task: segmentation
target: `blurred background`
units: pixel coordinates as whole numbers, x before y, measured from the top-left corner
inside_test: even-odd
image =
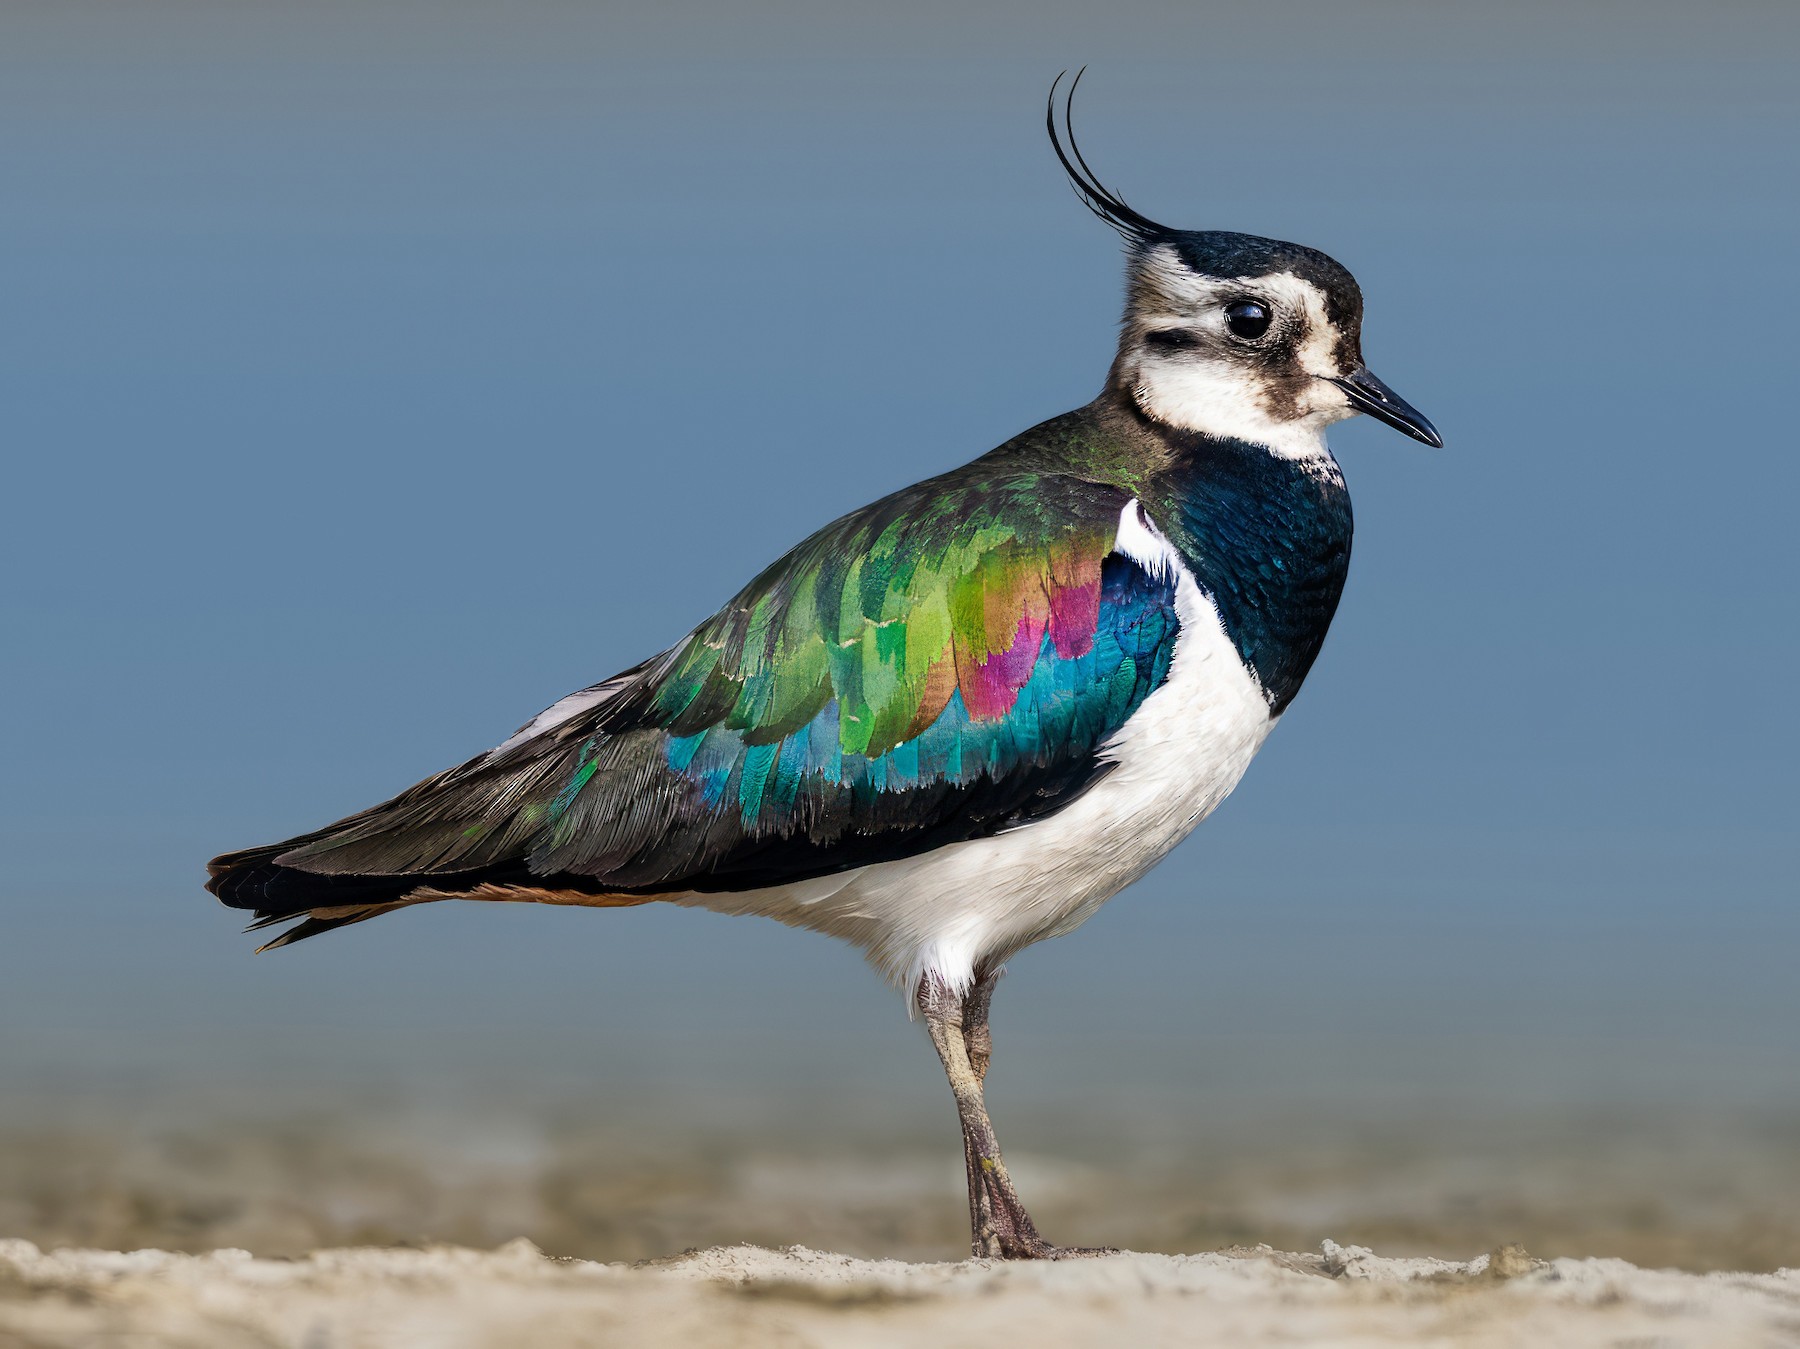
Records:
[[[265,957],[200,886],[208,856],[328,822],[498,741],[545,704],[667,645],[815,525],[1092,397],[1108,364],[1121,289],[1118,241],[1076,204],[1042,136],[1042,99],[1056,71],[1087,63],[1079,129],[1104,179],[1154,218],[1289,237],[1334,253],[1364,284],[1370,365],[1443,429],[1442,454],[1360,421],[1334,431],[1360,525],[1348,595],[1310,684],[1235,796],[1158,870],[1080,930],[1016,959],[997,1003],[991,1103],[1026,1196],[1054,1238],[1172,1250],[1333,1239],[1464,1258],[1499,1243],[1706,1268],[1800,1263],[1800,1013],[1793,550],[1800,16],[1789,4],[957,4],[58,4],[0,12],[0,426],[5,442],[0,800],[0,1237],[289,1253],[341,1241],[534,1240],[556,1253],[622,1258],[735,1239],[949,1259],[965,1231],[955,1116],[933,1055],[899,996],[826,938],[700,913],[432,906]]]

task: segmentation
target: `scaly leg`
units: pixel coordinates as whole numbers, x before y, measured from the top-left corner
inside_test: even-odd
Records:
[[[1104,1254],[1108,1251],[1054,1247],[1040,1236],[1011,1183],[983,1100],[982,1080],[991,1051],[986,1030],[986,1014],[995,975],[982,978],[968,996],[958,996],[929,974],[922,979],[917,992],[918,1005],[948,1077],[961,1120],[970,1185],[971,1251],[974,1256],[1010,1259],[1053,1258]],[[975,1036],[981,1067],[978,1072],[967,1036]]]
[[[972,1069],[978,1085],[983,1085],[992,1053],[992,1038],[988,1023],[989,1010],[1001,970],[982,968],[976,970],[976,981],[962,1002],[961,1031]],[[977,1154],[969,1133],[965,1128],[964,1141],[966,1183],[969,1200],[972,1233],[992,1232],[993,1228],[993,1210],[987,1187],[983,1183]]]
[[[985,966],[978,968],[976,980],[963,1002],[962,1029],[972,1068],[979,1083],[984,1083],[992,1052],[992,1039],[989,1027],[989,1014],[994,993],[1004,968],[989,969]]]

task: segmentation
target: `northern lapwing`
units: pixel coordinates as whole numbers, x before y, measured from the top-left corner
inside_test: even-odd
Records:
[[[449,899],[610,907],[666,902],[765,917],[845,938],[912,999],[944,1064],[962,1121],[975,1255],[1040,1258],[1071,1254],[1040,1237],[1008,1177],[982,1098],[991,1045],[987,1014],[1004,962],[1034,942],[1069,932],[1157,862],[1233,789],[1318,656],[1345,582],[1352,537],[1351,501],[1323,433],[1331,423],[1364,412],[1435,448],[1438,432],[1364,366],[1359,339],[1363,296],[1348,270],[1316,249],[1233,232],[1173,230],[1142,215],[1097,180],[1068,129],[1074,83],[1058,129],[1055,84],[1046,121],[1054,150],[1081,200],[1126,242],[1127,296],[1122,335],[1103,391],[1087,405],[1039,424],[970,463],[900,490],[811,534],[670,649],[554,704],[500,744],[357,815],[293,839],[216,858],[208,888],[229,906],[255,911],[254,929],[298,919],[265,950],[420,904]]]

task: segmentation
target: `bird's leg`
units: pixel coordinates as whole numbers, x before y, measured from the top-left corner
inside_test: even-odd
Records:
[[[964,1033],[970,998],[956,994],[928,973],[918,987],[918,1004],[956,1100],[963,1135],[971,1222],[971,1254],[977,1257],[1031,1258],[1045,1245],[1011,1186],[983,1099],[981,1073],[976,1072]]]
[[[994,988],[992,978],[983,979],[969,995],[958,995],[928,973],[920,982],[916,999],[955,1096],[963,1131],[970,1186],[971,1251],[974,1256],[1013,1259],[1062,1257],[1106,1252],[1058,1248],[1041,1238],[1012,1185],[984,1104],[982,1082],[988,1051],[982,1050],[983,1072],[976,1071],[964,1027],[975,1029],[978,1040],[985,1040],[986,1010]]]
[[[987,1017],[1001,970],[982,967],[977,970],[974,984],[962,1002],[961,1033],[977,1085],[983,1085],[992,1053],[992,1039]],[[982,1178],[979,1159],[969,1131],[965,1128],[963,1132],[966,1184],[970,1207],[971,1233],[992,1232],[994,1221],[991,1198]],[[972,1238],[972,1246],[981,1239],[978,1235]]]
[[[988,1019],[992,1000],[1002,968],[989,969],[984,966],[978,968],[975,982],[963,1000],[962,1031],[972,1068],[978,1083],[984,1083],[992,1052],[992,1038]]]

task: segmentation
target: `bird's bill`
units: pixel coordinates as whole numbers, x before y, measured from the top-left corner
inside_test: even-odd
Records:
[[[1334,377],[1329,380],[1344,391],[1352,407],[1377,419],[1434,448],[1443,448],[1443,441],[1432,423],[1366,368],[1360,365],[1349,376]]]

